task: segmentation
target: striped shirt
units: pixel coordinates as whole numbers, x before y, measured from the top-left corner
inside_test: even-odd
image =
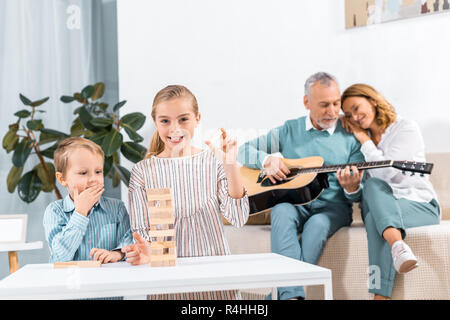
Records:
[[[205,150],[191,156],[172,158],[160,158],[153,156],[137,163],[132,169],[129,186],[129,196],[131,227],[133,232],[137,232],[143,237],[149,241],[148,233],[149,223],[146,188],[171,188],[173,200],[176,236],[175,236],[177,256],[182,257],[225,255],[230,254],[230,250],[224,234],[222,216],[234,226],[241,227],[247,222],[249,211],[248,196],[246,190],[243,197],[239,199],[231,198],[228,193],[227,179],[223,167],[211,151]],[[240,299],[239,291],[227,291],[203,292],[179,294],[151,295],[150,299]]]
[[[44,216],[43,223],[45,231],[45,235],[49,245],[50,253],[50,263],[78,260],[92,260],[89,256],[92,248],[105,249],[111,251],[133,243],[129,220],[129,216],[123,201],[102,196],[97,204],[91,209],[90,213],[86,217],[76,212],[73,200],[67,195],[64,199],[55,201],[47,206]]]

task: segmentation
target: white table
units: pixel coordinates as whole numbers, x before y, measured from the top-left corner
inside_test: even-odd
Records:
[[[0,244],[0,252],[8,252],[9,263],[10,275],[19,269],[18,255],[17,251],[30,250],[41,249],[43,246],[42,241],[35,241],[37,242],[25,243],[16,243]]]
[[[178,258],[176,267],[151,267],[147,265],[133,266],[125,262],[106,264],[99,268],[78,268],[54,269],[52,264],[37,264],[27,265],[0,282],[0,299],[68,299],[91,298],[123,296],[131,299],[145,298],[147,294],[156,294],[207,291],[273,287],[272,294],[276,300],[276,287],[304,285],[324,285],[325,299],[332,299],[332,289],[331,270],[272,253],[251,254],[182,258]]]

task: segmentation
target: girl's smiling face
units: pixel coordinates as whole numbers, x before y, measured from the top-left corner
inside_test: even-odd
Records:
[[[161,139],[164,143],[165,146],[164,153],[173,156],[180,156],[190,149],[190,143],[200,119],[200,113],[195,114],[192,105],[192,99],[189,97],[180,97],[163,101],[156,106],[155,125]]]

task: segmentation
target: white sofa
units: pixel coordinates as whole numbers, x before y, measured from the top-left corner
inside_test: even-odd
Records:
[[[427,154],[427,161],[435,164],[432,175],[430,179],[437,193],[442,210],[441,224],[407,229],[407,235],[405,241],[409,244],[419,261],[419,267],[404,275],[397,274],[391,299],[450,299],[450,153]],[[352,226],[340,229],[328,240],[318,264],[332,270],[333,294],[334,299],[356,300],[365,299],[372,299],[373,295],[368,292],[369,271],[368,254],[366,233],[359,209],[355,203]],[[270,225],[247,225],[240,229],[226,225],[225,230],[232,254],[270,252]],[[263,299],[271,291],[266,289],[243,290],[242,295],[244,299]],[[323,299],[323,286],[311,286],[306,288],[307,299]]]

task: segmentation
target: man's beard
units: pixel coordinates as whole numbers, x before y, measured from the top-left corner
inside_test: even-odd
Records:
[[[335,118],[334,121],[326,123],[321,122],[323,121],[317,120],[316,119],[317,124],[323,129],[325,130],[330,128],[334,126],[338,118]]]

